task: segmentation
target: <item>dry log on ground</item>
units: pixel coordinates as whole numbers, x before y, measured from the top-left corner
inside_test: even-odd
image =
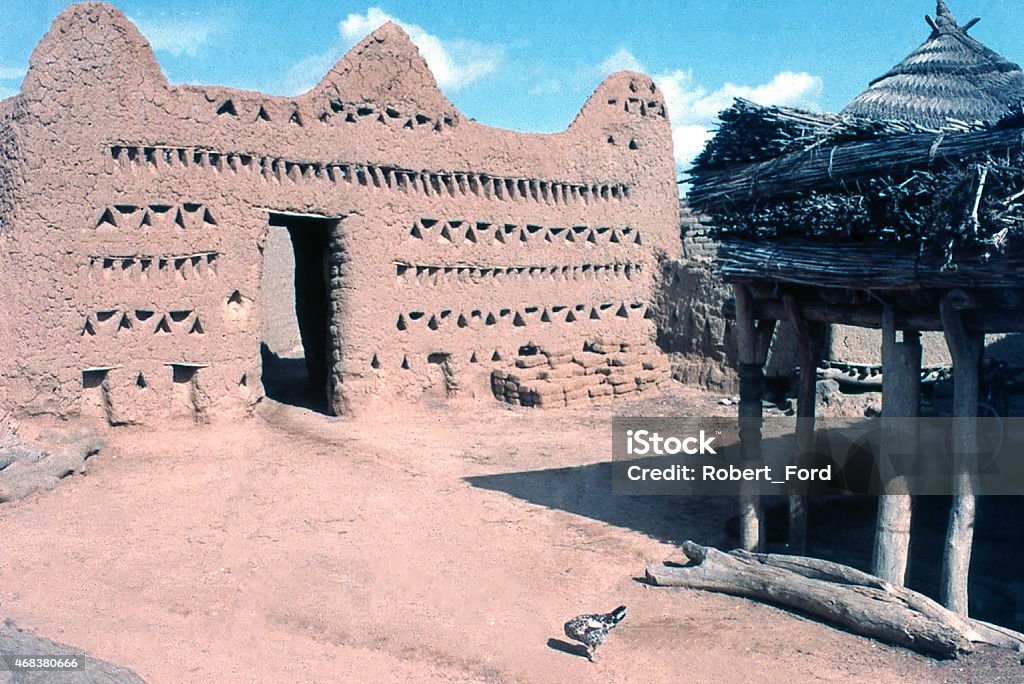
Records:
[[[674,586],[713,591],[765,601],[804,612],[856,633],[946,658],[969,652],[979,643],[1024,650],[1024,635],[957,615],[922,594],[894,585],[856,569],[827,561],[805,557],[754,553],[738,550],[727,553],[688,541],[681,548],[690,562],[685,566],[648,564],[647,581],[658,586]]]

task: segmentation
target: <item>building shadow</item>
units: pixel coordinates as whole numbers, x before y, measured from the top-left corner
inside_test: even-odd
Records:
[[[633,530],[665,543],[676,544],[689,540],[728,551],[738,545],[737,504],[735,496],[636,496],[612,495],[612,462],[594,464],[469,477],[465,480],[475,487],[505,493],[528,502],[622,528]],[[971,616],[1019,630],[1024,629],[1024,579],[1019,570],[1024,564],[1024,496],[979,497],[970,583]],[[810,500],[807,555],[871,571],[877,497],[863,495],[814,496]],[[938,599],[944,543],[951,497],[915,496],[909,587]],[[788,554],[788,509],[785,497],[765,497],[768,552]]]
[[[325,415],[330,415],[324,390],[313,387],[309,377],[308,367],[305,358],[301,356],[296,357],[280,356],[270,350],[266,344],[261,344],[262,378],[265,395],[269,398],[280,403],[310,410]]]
[[[601,462],[592,464],[539,470],[493,474],[466,478],[467,482],[478,488],[502,492],[544,507],[560,510],[618,527],[637,531],[659,541],[678,544],[689,539],[703,539],[707,544],[720,545],[728,543],[724,532],[726,519],[736,511],[730,497],[649,495],[641,496],[612,494],[612,462]]]

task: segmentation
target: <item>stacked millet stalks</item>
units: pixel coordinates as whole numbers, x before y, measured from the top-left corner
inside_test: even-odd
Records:
[[[1014,112],[993,126],[950,120],[940,131],[903,121],[876,121],[776,107],[763,107],[739,100],[721,115],[722,123],[718,133],[697,160],[690,175],[689,205],[705,214],[717,239],[811,239],[905,244],[913,249],[930,249],[950,255],[960,246],[991,253],[1002,252],[1024,223],[1024,147],[1021,137],[1024,115]]]

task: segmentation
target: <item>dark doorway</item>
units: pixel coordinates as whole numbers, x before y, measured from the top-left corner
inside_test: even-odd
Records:
[[[301,342],[301,358],[294,353],[284,355],[267,345],[266,338],[262,347],[264,388],[269,397],[282,402],[302,406],[329,414],[329,376],[331,348],[329,336],[330,303],[329,288],[329,255],[330,235],[339,220],[331,218],[280,213],[270,213],[271,231],[283,229],[287,232],[291,248],[291,255],[264,253],[265,267],[270,259],[290,261],[292,278],[290,283],[282,277],[276,282],[264,281],[263,299],[269,311],[279,307],[291,314],[291,298],[294,303],[294,317]]]

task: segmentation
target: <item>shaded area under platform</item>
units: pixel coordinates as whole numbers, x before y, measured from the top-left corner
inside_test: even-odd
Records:
[[[502,492],[537,505],[555,509],[614,526],[637,531],[663,542],[680,544],[690,537],[724,550],[738,546],[735,497],[616,496],[611,492],[612,462],[593,464],[469,477],[466,481],[478,488]],[[1024,579],[1018,570],[1024,563],[1024,535],[1016,522],[1024,518],[1024,497],[979,497],[970,588],[972,617],[1019,630],[1024,629]],[[810,504],[807,555],[839,563],[870,572],[878,499],[867,496],[812,497]],[[942,554],[951,497],[923,496],[915,499],[908,587],[936,598],[939,594]],[[788,512],[785,499],[766,500],[767,551],[787,553]]]

